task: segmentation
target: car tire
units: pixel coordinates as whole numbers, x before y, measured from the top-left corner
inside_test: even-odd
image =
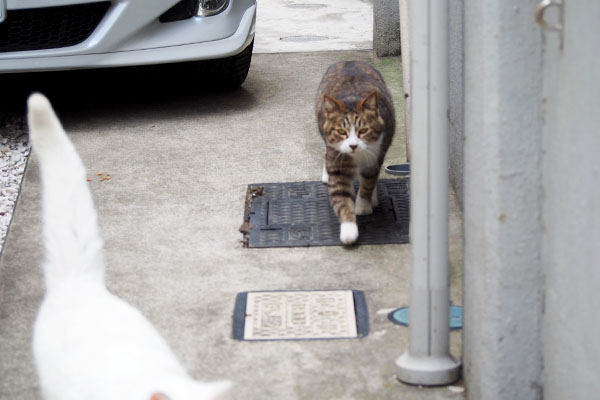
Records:
[[[253,40],[249,46],[240,53],[234,56],[222,59],[205,61],[202,67],[202,73],[214,80],[216,87],[222,88],[228,90],[232,90],[236,89],[242,85],[246,78],[251,64],[253,45]]]

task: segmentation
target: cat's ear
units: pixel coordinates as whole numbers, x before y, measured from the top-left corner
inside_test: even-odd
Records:
[[[222,398],[221,395],[228,391],[232,385],[232,381],[217,381],[208,383],[204,382],[197,382],[199,389],[198,394],[201,394],[201,398],[220,399]]]
[[[357,107],[359,112],[368,111],[377,112],[378,110],[378,101],[377,92],[373,91],[365,97],[358,103],[358,107]]]
[[[326,113],[337,112],[344,112],[345,110],[345,104],[341,101],[339,101],[327,95],[325,95],[323,101],[323,103],[324,109]]]
[[[162,393],[154,393],[150,398],[149,400],[170,400],[170,398]]]

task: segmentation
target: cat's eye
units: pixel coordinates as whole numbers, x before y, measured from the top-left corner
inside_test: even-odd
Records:
[[[341,135],[345,135],[347,133],[346,129],[340,128],[338,128],[337,131],[337,133]]]
[[[360,128],[358,132],[359,134],[363,134],[367,133],[368,129],[369,128]]]

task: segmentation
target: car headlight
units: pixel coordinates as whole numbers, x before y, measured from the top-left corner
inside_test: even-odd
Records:
[[[164,23],[183,20],[197,16],[204,17],[216,15],[224,11],[229,3],[229,0],[182,0],[176,4],[160,16],[159,20]]]
[[[198,16],[211,16],[219,13],[223,11],[227,6],[230,0],[199,0]]]

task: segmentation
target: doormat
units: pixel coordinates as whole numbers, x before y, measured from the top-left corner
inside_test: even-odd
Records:
[[[364,293],[358,290],[318,290],[314,291],[278,291],[244,292],[237,294],[233,322],[233,339],[252,341],[283,340],[347,339],[356,338],[361,338],[368,335],[369,329],[368,313]]]
[[[342,246],[339,236],[340,225],[330,204],[327,185],[319,181],[306,181],[285,183],[262,183],[248,185],[245,204],[244,223],[240,228],[245,246],[252,248],[325,246]],[[409,213],[410,209],[409,178],[379,179],[377,189],[379,206],[373,209],[373,214],[357,217],[359,235],[356,245],[409,243]],[[358,189],[358,182],[355,182],[355,193]]]

